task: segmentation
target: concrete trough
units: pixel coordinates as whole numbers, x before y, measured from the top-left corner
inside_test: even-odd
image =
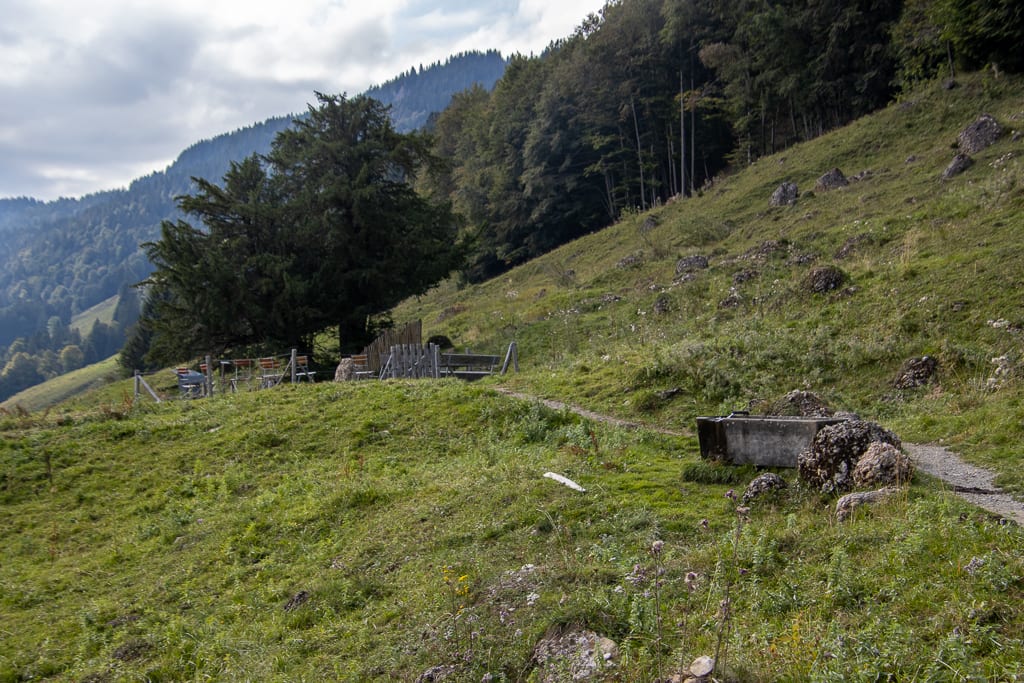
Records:
[[[697,417],[697,426],[701,457],[708,459],[715,459],[737,465],[750,464],[761,467],[797,467],[797,459],[800,452],[810,446],[817,432],[826,426],[843,422],[845,418],[769,416],[754,416],[744,413],[735,413],[724,417]]]

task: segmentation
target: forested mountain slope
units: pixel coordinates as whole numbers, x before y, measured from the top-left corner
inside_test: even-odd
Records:
[[[218,183],[231,164],[255,153],[267,153],[276,134],[290,125],[292,116],[281,116],[191,145],[169,167],[133,181],[128,188],[100,192],[80,198],[43,202],[27,198],[0,199],[0,368],[4,368],[18,354],[23,354],[6,380],[0,372],[0,398],[72,367],[65,367],[56,359],[67,345],[82,347],[88,339],[75,337],[67,328],[72,316],[110,297],[129,291],[125,288],[144,279],[152,269],[139,244],[158,238],[160,221],[181,218],[175,198],[195,189],[191,179],[198,176]],[[373,89],[376,98],[392,106],[391,114],[399,127],[419,126],[430,112],[444,109],[452,94],[476,84],[491,87],[504,68],[505,60],[496,52],[459,54],[442,63],[420,68]],[[98,331],[96,356],[85,354],[90,363],[117,351],[123,343],[124,328]],[[10,347],[19,337],[23,343]]]

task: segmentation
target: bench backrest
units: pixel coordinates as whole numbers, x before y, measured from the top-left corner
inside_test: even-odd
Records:
[[[441,364],[450,367],[466,366],[481,367],[491,367],[496,365],[501,362],[500,356],[479,354],[465,354],[452,353],[448,354],[441,354]]]

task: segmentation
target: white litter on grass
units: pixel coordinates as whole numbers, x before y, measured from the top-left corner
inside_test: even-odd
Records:
[[[545,472],[543,476],[554,480],[570,488],[580,492],[586,492],[586,489],[570,479],[562,475],[551,472]]]

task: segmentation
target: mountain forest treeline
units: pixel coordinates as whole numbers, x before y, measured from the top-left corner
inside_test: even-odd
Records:
[[[447,162],[440,171],[417,179],[419,191],[447,198],[464,221],[468,252],[460,274],[466,282],[481,281],[576,237],[605,227],[621,216],[677,198],[696,195],[721,172],[821,134],[880,107],[916,83],[938,77],[954,80],[959,70],[988,69],[992,75],[1024,69],[1024,8],[1008,0],[872,0],[807,2],[751,0],[612,0],[597,14],[586,17],[571,36],[553,43],[540,56],[514,56],[506,62],[493,52],[482,56],[491,63],[498,59],[505,72],[491,91],[479,80],[465,79],[448,105],[426,119],[436,155]],[[134,182],[130,189],[49,203],[0,199],[0,348],[39,332],[52,317],[65,318],[149,274],[152,266],[137,245],[156,238],[160,222],[182,217],[173,199],[196,189],[190,182],[169,183],[170,170]],[[421,102],[410,93],[414,82],[433,72],[430,89],[458,81],[420,67],[375,90],[380,97],[393,96],[393,121],[402,102]],[[265,154],[273,137],[289,123],[284,121],[246,153],[220,156],[220,167],[191,167],[186,175],[218,182],[234,162],[253,152]],[[477,70],[480,52],[435,68]],[[436,104],[413,105],[417,117]]]
[[[1024,9],[1009,0],[827,0],[822,2],[745,0],[615,0],[584,21],[573,35],[552,45],[540,58],[515,57],[491,94],[477,88],[461,94],[432,122],[438,153],[450,161],[450,170],[434,188],[446,193],[475,230],[476,246],[463,274],[470,281],[481,281],[576,237],[608,225],[625,212],[643,210],[678,196],[692,196],[726,167],[745,163],[829,131],[890,102],[902,90],[917,82],[964,69],[1020,70]]]

